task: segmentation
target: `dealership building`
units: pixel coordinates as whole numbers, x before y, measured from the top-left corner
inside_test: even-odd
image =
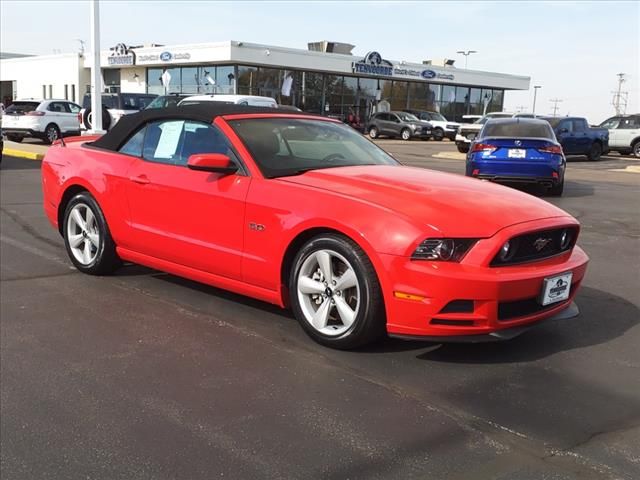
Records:
[[[350,111],[364,119],[376,110],[422,109],[439,111],[452,121],[465,115],[502,110],[506,90],[529,90],[530,77],[457,68],[452,60],[426,60],[418,62],[386,60],[383,52],[372,51],[363,57],[350,54],[354,45],[331,42],[310,43],[307,50],[257,44],[238,41],[227,41],[214,43],[181,45],[153,45],[134,47],[120,44],[100,53],[104,91],[128,93],[213,93],[262,95],[274,98],[281,104],[294,105],[304,110],[344,118]],[[80,103],[84,94],[90,90],[90,71],[93,61],[93,55],[74,53],[40,56],[3,55],[0,61],[0,97],[6,105],[17,98],[64,98]]]

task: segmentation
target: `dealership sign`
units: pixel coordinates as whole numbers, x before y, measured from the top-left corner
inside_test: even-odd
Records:
[[[179,53],[174,53],[170,51],[164,51],[158,54],[150,54],[140,55],[138,58],[138,63],[152,63],[156,62],[161,63],[170,63],[175,61],[188,60],[191,58],[191,54],[187,52]]]
[[[429,69],[423,70],[419,70],[408,68],[399,67],[394,65],[389,61],[382,58],[378,52],[373,51],[368,53],[363,60],[353,62],[352,67],[354,73],[370,75],[391,77],[393,76],[416,77],[427,79],[454,80],[454,75],[446,73],[439,73]]]
[[[125,43],[120,43],[111,48],[111,53],[107,59],[107,64],[110,66],[125,66],[134,65],[136,59],[134,51],[128,47]]]

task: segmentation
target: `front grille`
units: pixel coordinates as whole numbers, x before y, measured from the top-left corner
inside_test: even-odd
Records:
[[[567,303],[571,300],[554,303],[544,306],[540,304],[537,298],[531,298],[522,300],[507,302],[500,302],[498,305],[498,321],[507,321],[543,312]],[[572,285],[570,293],[570,299],[573,294],[574,286]]]
[[[514,237],[509,240],[510,246],[510,250],[508,255],[501,257],[500,250],[493,259],[490,265],[494,267],[523,263],[545,259],[565,252],[571,250],[576,242],[578,231],[577,227],[565,227],[548,230],[533,232]],[[562,240],[565,233],[570,237],[567,239],[563,245]]]
[[[459,127],[455,125],[451,125],[447,124],[446,127],[448,129],[453,130],[457,130],[458,128]]]

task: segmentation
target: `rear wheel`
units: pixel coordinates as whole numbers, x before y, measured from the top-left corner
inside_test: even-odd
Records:
[[[104,216],[99,206],[93,197],[87,192],[82,192],[73,197],[67,205],[65,210],[63,234],[68,255],[76,268],[84,273],[95,275],[102,275],[110,273],[120,266],[120,260],[116,252],[114,243]]]
[[[289,280],[289,287],[293,312],[306,333],[319,343],[329,347],[340,349],[351,349],[367,344],[381,337],[385,331],[385,313],[381,290],[374,268],[365,253],[352,241],[342,236],[334,234],[326,234],[315,237],[305,244],[295,257]]]
[[[552,196],[560,196],[563,194],[564,182],[564,177],[560,182],[555,185],[551,186],[549,189],[549,194]]]
[[[444,137],[444,130],[441,128],[436,128],[433,133],[434,140],[438,141],[442,141]]]
[[[411,131],[407,128],[406,128],[401,131],[401,138],[406,141],[411,139]]]
[[[456,146],[459,152],[462,153],[468,153],[469,149],[469,145],[465,143],[457,143]]]
[[[373,126],[369,128],[369,134],[370,138],[374,139],[378,138],[379,134],[377,127]]]
[[[593,161],[597,161],[600,159],[602,152],[602,147],[600,143],[596,142],[595,141],[592,145],[588,155],[588,160]]]
[[[46,144],[51,144],[61,137],[61,133],[59,127],[55,124],[49,124],[45,129],[44,133],[43,140]]]
[[[635,141],[637,142],[633,145],[633,154],[636,158],[640,158],[640,140],[639,141]]]

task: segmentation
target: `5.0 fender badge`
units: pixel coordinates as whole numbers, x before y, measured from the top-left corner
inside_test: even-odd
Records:
[[[249,226],[250,230],[259,231],[263,231],[265,230],[265,226],[264,225],[251,222],[250,221]]]

